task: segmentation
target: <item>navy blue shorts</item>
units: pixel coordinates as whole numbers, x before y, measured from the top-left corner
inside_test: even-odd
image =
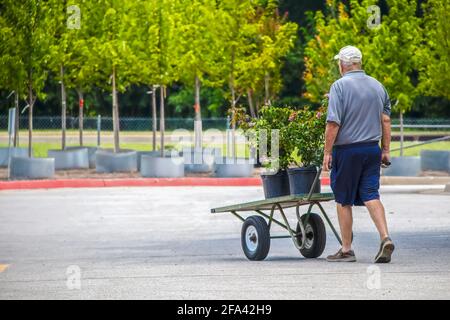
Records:
[[[381,150],[377,142],[365,142],[339,146],[334,146],[332,157],[332,168],[330,176],[331,187],[335,196],[336,202],[344,206],[348,205],[363,206],[365,202],[379,198],[379,187],[381,159]]]

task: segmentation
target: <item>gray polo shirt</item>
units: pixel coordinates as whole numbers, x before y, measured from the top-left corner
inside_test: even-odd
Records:
[[[342,145],[356,143],[360,142],[379,141],[382,135],[381,122],[382,113],[390,115],[391,109],[390,99],[386,90],[382,84],[375,79],[365,74],[363,70],[346,72],[343,77],[333,83],[330,89],[327,121],[337,123],[340,127],[336,138],[335,145]]]

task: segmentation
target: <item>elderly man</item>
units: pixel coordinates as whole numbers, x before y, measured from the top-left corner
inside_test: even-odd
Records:
[[[358,48],[351,46],[345,46],[334,59],[339,61],[339,67],[342,77],[332,84],[329,94],[329,101],[325,139],[323,166],[325,171],[331,170],[330,176],[331,186],[336,199],[338,217],[342,238],[342,247],[336,254],[328,256],[327,260],[331,262],[355,262],[356,258],[352,248],[352,206],[366,206],[379,233],[381,242],[380,248],[375,258],[375,263],[389,263],[395,246],[389,236],[384,208],[380,200],[379,192],[380,168],[382,163],[389,164],[390,158],[390,102],[388,94],[382,84],[375,79],[369,76],[361,69],[362,61],[362,53]],[[378,145],[381,138],[381,149]]]

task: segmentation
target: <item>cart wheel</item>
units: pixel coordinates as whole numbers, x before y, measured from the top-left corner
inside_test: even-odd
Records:
[[[244,223],[242,228],[241,237],[241,242],[244,253],[249,260],[263,260],[267,257],[270,247],[270,234],[268,226],[266,222],[262,217],[254,215],[247,218]]]
[[[306,258],[316,258],[320,256],[323,252],[325,248],[326,242],[326,233],[325,226],[321,218],[318,214],[310,213],[308,221],[306,225],[304,225],[306,234],[305,247],[299,251]],[[297,222],[297,241],[301,246],[302,238],[300,226]],[[305,220],[307,215],[305,213],[301,218],[303,224]]]

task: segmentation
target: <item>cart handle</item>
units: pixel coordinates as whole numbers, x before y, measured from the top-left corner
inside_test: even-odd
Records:
[[[319,167],[315,167],[317,168],[317,172],[315,178],[308,195],[307,200],[308,201],[310,201],[311,197],[312,197],[313,191],[315,188],[317,184],[320,180],[319,178],[321,174],[322,168],[320,165]]]

